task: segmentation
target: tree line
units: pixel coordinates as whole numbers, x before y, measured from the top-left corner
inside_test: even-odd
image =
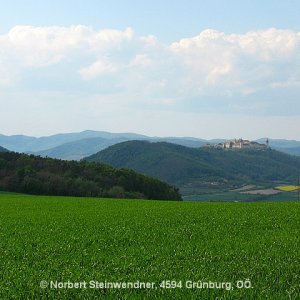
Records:
[[[181,200],[181,196],[177,188],[171,186],[159,180],[139,174],[134,171],[126,169],[116,169],[106,164],[95,163],[84,161],[66,161],[30,155],[9,152],[7,153],[0,153],[0,190],[6,191],[26,193],[30,194],[49,195],[74,196],[102,197],[119,198],[150,199],[173,200]]]

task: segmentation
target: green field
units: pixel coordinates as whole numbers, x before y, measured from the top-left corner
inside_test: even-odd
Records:
[[[300,203],[294,202],[235,203],[208,203],[122,200],[62,197],[32,196],[12,194],[0,194],[0,299],[203,299],[299,299],[300,267],[299,249]],[[108,282],[154,282],[153,289],[114,289],[90,288],[89,281]],[[41,280],[48,282],[87,282],[87,288],[40,288]],[[221,288],[186,288],[186,282],[196,282],[227,283]],[[160,287],[160,283],[167,280],[176,281],[178,287],[169,289]],[[251,283],[251,288],[237,288],[237,283],[249,279]]]

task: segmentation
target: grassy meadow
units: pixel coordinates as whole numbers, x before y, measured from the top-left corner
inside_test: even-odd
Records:
[[[299,299],[300,267],[299,247],[300,202],[227,203],[181,202],[102,199],[90,198],[34,196],[2,193],[0,197],[0,299],[203,299]],[[153,288],[138,289],[80,288],[52,288],[47,285],[50,281],[67,282],[88,282],[92,281],[105,282],[154,282]],[[231,283],[231,288],[187,288],[187,282],[208,282]],[[237,282],[251,282],[251,286],[237,288]],[[46,281],[46,288],[40,288],[40,281]],[[166,280],[176,281],[176,287],[166,288],[174,285]]]

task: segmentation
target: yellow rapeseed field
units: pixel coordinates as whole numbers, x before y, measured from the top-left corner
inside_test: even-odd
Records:
[[[299,186],[289,185],[285,186],[279,186],[275,188],[281,191],[285,191],[285,192],[298,190],[299,188]]]

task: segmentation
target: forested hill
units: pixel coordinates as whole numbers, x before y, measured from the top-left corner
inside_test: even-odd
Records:
[[[80,162],[59,160],[9,152],[0,153],[0,190],[33,194],[75,196],[91,196],[121,198],[139,198],[150,199],[173,200],[182,200],[178,190],[159,180],[142,175],[130,170],[123,169],[119,170],[105,164],[91,163],[84,161]]]
[[[300,159],[271,149],[261,150],[225,150],[197,148],[190,148],[178,145],[162,142],[156,143],[152,143],[145,141],[129,141],[112,146],[85,159],[91,161],[104,162],[119,168],[126,167],[151,176],[155,176],[160,179],[179,187],[185,186],[194,187],[217,185],[222,186],[233,187],[240,184],[251,183],[285,181],[295,182],[300,172]]]
[[[0,146],[0,152],[8,152],[10,150],[7,150],[7,149]]]

